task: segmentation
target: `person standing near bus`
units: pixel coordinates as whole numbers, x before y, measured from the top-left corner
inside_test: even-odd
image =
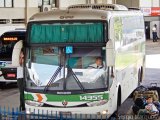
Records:
[[[157,42],[157,37],[158,39],[157,34],[157,25],[155,24],[152,29],[153,41],[153,42]]]
[[[19,106],[20,111],[24,111],[25,109],[24,93],[24,83],[23,70],[24,56],[23,48],[22,47],[19,57],[19,66],[17,68],[17,82],[20,94],[20,108]]]

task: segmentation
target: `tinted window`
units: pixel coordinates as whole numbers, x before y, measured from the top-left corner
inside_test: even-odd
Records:
[[[25,31],[11,31],[9,32],[5,32],[5,33],[1,35],[0,40],[0,60],[11,60],[12,56],[12,54],[13,48],[16,42],[20,40],[24,40],[25,38]]]

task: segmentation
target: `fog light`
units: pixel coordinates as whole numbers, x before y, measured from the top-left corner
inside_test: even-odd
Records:
[[[107,114],[107,110],[103,110],[105,111],[102,111],[102,114]]]
[[[26,113],[27,114],[31,114],[31,112],[27,110]]]

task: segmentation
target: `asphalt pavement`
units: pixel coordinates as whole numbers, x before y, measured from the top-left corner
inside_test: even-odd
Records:
[[[156,85],[152,83],[157,83],[157,86],[160,87],[160,40],[157,41],[159,42],[152,42],[152,40],[148,40],[146,43],[146,64],[145,75],[142,85],[147,86],[145,87],[150,87],[152,85]]]

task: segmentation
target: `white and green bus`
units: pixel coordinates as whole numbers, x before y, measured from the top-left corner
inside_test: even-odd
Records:
[[[120,5],[79,5],[71,6],[66,10],[55,10],[33,15],[28,23],[27,32],[27,38],[25,42],[25,55],[26,53],[24,74],[26,83],[25,92],[25,96],[26,110],[30,112],[43,113],[49,112],[67,114],[95,114],[99,115],[104,114],[109,116],[114,113],[117,109],[137,87],[143,79],[143,72],[145,60],[145,35],[143,14],[138,10],[129,10],[125,7]],[[88,66],[95,63],[96,57],[101,57],[103,62],[103,68],[99,69],[95,68],[89,68]]]

